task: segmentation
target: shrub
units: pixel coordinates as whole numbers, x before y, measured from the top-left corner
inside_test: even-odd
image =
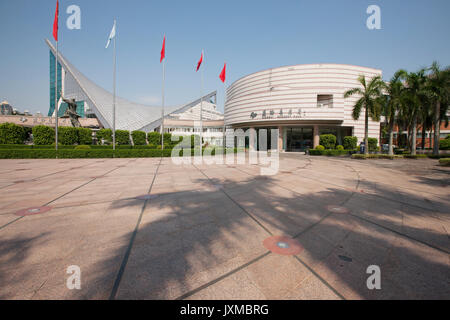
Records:
[[[336,143],[336,136],[332,134],[323,134],[325,135],[320,135],[320,145],[324,146],[326,150],[327,149],[335,149]]]
[[[448,137],[445,139],[440,141],[439,148],[441,150],[450,150],[450,140]]]
[[[316,150],[322,151],[326,149],[325,148],[323,145],[320,145],[316,147]]]
[[[40,126],[35,126],[32,131],[33,133],[33,140],[35,145],[52,145],[53,142],[54,144],[55,138],[55,131],[53,128],[46,126],[38,125]]]
[[[103,138],[107,143],[112,143],[112,130],[110,129],[100,129],[97,133],[96,135],[98,139],[98,140],[100,144]]]
[[[88,145],[80,145],[78,146],[77,146],[73,149],[76,150],[91,150],[91,147]]]
[[[194,148],[195,148],[195,147],[200,145],[200,136],[198,135],[191,135],[191,147]]]
[[[150,145],[154,145],[156,146],[161,144],[161,134],[158,132],[151,132],[149,133],[148,134],[148,142]]]
[[[146,145],[146,133],[143,131],[134,131],[130,134],[132,135],[133,142],[135,146],[139,146]]]
[[[369,150],[370,151],[378,151],[378,139],[374,138],[368,138]]]
[[[77,128],[78,140],[78,144],[81,145],[91,145],[92,143],[92,132],[90,129],[86,128]]]
[[[167,146],[171,146],[173,144],[171,140],[172,136],[172,134],[168,133],[164,133],[164,145]]]
[[[12,123],[5,123],[0,125],[0,144],[23,144],[27,136],[23,127]]]
[[[450,166],[450,158],[443,158],[439,160],[440,165],[445,166]]]
[[[311,149],[310,151],[309,149],[309,154],[313,156],[344,156],[349,154],[349,151],[347,150],[326,150],[324,149],[320,150],[316,149]]]
[[[116,130],[116,143],[119,145],[130,145],[131,141],[130,140],[130,132],[125,130]]]
[[[345,136],[343,142],[344,149],[349,150],[353,150],[357,148],[357,141],[358,141],[357,137],[351,136]]]
[[[336,148],[336,150],[344,150],[344,147],[342,145],[338,145]]]
[[[62,144],[63,145],[73,145],[78,143],[78,132],[77,128],[71,127],[59,127],[58,130],[58,142]]]
[[[425,154],[418,154],[414,155],[408,154],[403,155],[404,158],[415,159],[422,159],[427,158],[429,157]]]

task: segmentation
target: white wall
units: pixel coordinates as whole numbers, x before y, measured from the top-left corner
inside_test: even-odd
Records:
[[[328,120],[342,122],[341,126],[354,127],[354,134],[361,142],[364,135],[364,113],[362,113],[360,119],[356,121],[352,119],[352,108],[358,97],[344,99],[343,95],[346,90],[359,86],[357,80],[358,76],[362,74],[369,78],[382,74],[381,70],[357,66],[333,64],[312,64],[304,65],[289,66],[266,70],[249,75],[234,82],[227,90],[227,100],[225,108],[225,122],[226,126],[244,123],[250,123],[261,124],[276,121],[283,122],[296,120],[301,121],[324,121]],[[292,109],[292,116],[284,119],[263,119],[262,115],[264,110],[274,110],[275,116],[279,113],[282,108],[284,116]],[[317,107],[317,95],[333,94],[333,107]],[[379,122],[369,121],[369,137],[379,138]],[[250,116],[252,112],[258,114],[253,120]]]

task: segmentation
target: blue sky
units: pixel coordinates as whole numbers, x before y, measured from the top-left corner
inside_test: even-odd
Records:
[[[115,17],[118,22],[117,41],[118,47],[117,94],[132,101],[156,105],[161,101],[161,67],[159,60],[163,34],[167,35],[166,105],[176,105],[191,101],[201,95],[200,74],[194,70],[203,48],[206,56],[204,93],[218,89],[219,110],[223,110],[223,86],[218,77],[224,62],[228,64],[228,84],[247,74],[277,66],[310,63],[338,63],[359,65],[383,69],[384,79],[389,79],[397,69],[402,68],[413,71],[436,60],[445,66],[450,64],[449,19],[450,1],[446,0],[277,0],[229,0],[225,1],[205,0],[154,1],[144,0],[61,0],[60,5],[61,11],[60,48],[62,53],[89,78],[108,90],[112,90],[112,50],[104,48]],[[51,39],[52,26],[56,0],[0,0],[0,48],[0,99],[6,99],[20,110],[48,112],[49,103],[49,53],[43,39]],[[366,9],[371,3],[381,7],[382,29],[369,31],[366,26]],[[73,3],[81,8],[81,30],[68,30],[65,26],[68,15],[65,10]]]

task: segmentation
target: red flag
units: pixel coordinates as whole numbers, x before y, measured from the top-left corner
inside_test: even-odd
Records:
[[[164,34],[163,47],[162,45],[161,55],[160,64],[165,58],[165,50],[166,38]]]
[[[223,83],[225,83],[226,79],[226,64],[225,62],[224,67],[220,75],[220,78]]]
[[[201,56],[201,57],[199,61],[197,66],[197,70],[196,70],[198,73],[198,69],[199,71],[201,65],[203,61],[203,50]]]
[[[53,27],[53,36],[56,42],[57,40],[58,42],[58,28],[59,10],[59,1],[57,0],[55,15]]]

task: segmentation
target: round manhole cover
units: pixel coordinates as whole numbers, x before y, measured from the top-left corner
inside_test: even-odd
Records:
[[[341,206],[335,205],[329,205],[328,207],[327,205],[327,210],[333,213],[340,214],[348,214],[349,212],[350,211],[346,208]]]
[[[285,236],[274,236],[268,238],[264,240],[263,244],[265,248],[274,253],[281,255],[286,255],[286,256],[299,254],[304,250],[300,243],[296,240]]]
[[[46,206],[42,207],[34,207],[26,209],[21,210],[15,213],[15,215],[20,216],[28,216],[46,213],[47,212],[53,209],[52,208],[47,206]]]

